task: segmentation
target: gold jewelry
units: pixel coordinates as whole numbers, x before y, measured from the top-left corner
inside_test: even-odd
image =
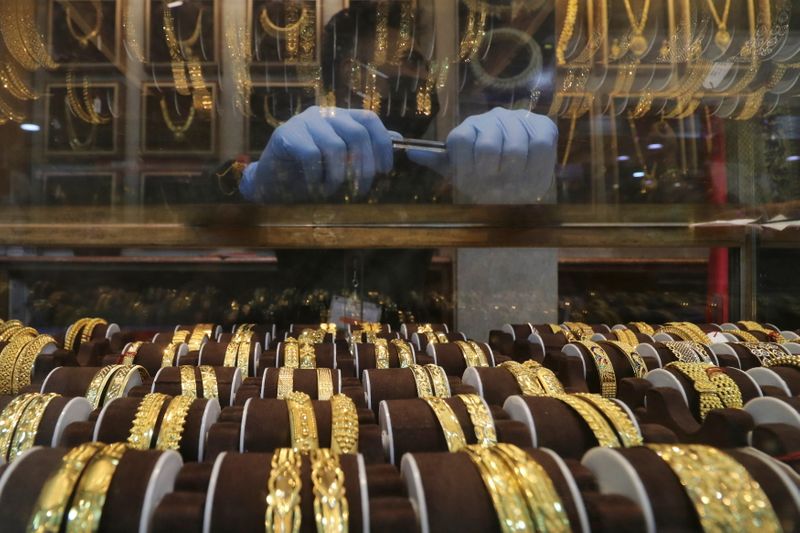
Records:
[[[430,397],[434,395],[429,374],[423,366],[415,364],[408,367],[412,372],[416,386],[417,392],[417,396],[420,398]]]
[[[403,60],[407,57],[413,45],[413,28],[415,25],[416,12],[415,7],[411,2],[401,2],[401,11],[399,32],[392,64],[397,65],[401,64]]]
[[[148,373],[141,365],[134,365],[128,366],[120,365],[120,368],[114,374],[113,378],[110,382],[103,401],[104,406],[115,399],[123,396],[125,392],[125,388],[133,375],[138,372],[143,380],[150,376]]]
[[[450,397],[449,386],[449,381],[443,367],[433,364],[428,364],[423,367],[428,374],[433,388],[433,396],[441,398]]]
[[[122,365],[130,365],[134,364],[135,358],[137,354],[143,343],[144,342],[139,341],[129,344],[125,350],[122,355]]]
[[[579,5],[578,0],[568,0],[565,10],[565,15],[564,24],[560,31],[556,48],[557,65],[562,66],[566,64],[566,47],[568,46],[573,35],[578,13]]]
[[[587,324],[580,322],[565,322],[563,325],[580,340],[589,339],[593,336],[595,332],[592,327]]]
[[[156,422],[164,404],[171,398],[167,395],[159,393],[152,393],[145,395],[138,407],[127,441],[128,445],[134,449],[147,450],[152,448]]]
[[[116,443],[105,446],[89,461],[78,483],[72,500],[72,504],[67,516],[66,533],[94,533],[99,531],[103,508],[105,503],[107,493],[117,467],[128,448],[124,443]]]
[[[251,352],[251,340],[245,340],[238,345],[237,352],[237,366],[240,368],[243,378],[249,377],[249,372]]]
[[[696,325],[689,322],[669,322],[665,326],[679,329],[691,337],[687,339],[701,344],[705,344],[709,342],[709,339],[706,333]]]
[[[554,372],[546,368],[536,361],[528,360],[523,363],[523,366],[531,370],[546,394],[548,395],[565,394],[565,390],[563,385],[557,377]]]
[[[593,406],[573,395],[564,394],[564,395],[553,396],[570,407],[584,420],[589,427],[601,447],[607,447],[616,448],[621,446],[620,441],[610,425],[597,409]]]
[[[694,506],[703,531],[760,531],[774,533],[782,532],[782,527],[768,498],[758,483],[749,473],[746,468],[724,452],[710,446],[650,444],[647,446],[666,463],[679,479]]]
[[[754,331],[759,332],[766,335],[770,341],[775,343],[782,344],[786,343],[787,341],[780,333],[763,327],[759,324],[755,322],[749,321],[743,321],[739,322],[746,327],[748,331]]]
[[[641,16],[637,19],[633,11],[631,0],[624,0],[627,15],[633,34],[630,40],[629,49],[638,59],[646,53],[648,44],[644,34],[644,30],[646,26],[650,7],[650,0],[644,0]]]
[[[135,8],[135,4],[131,2],[126,2],[121,23],[124,34],[125,41],[123,43],[126,49],[138,62],[145,63],[145,56],[141,44],[136,40],[137,32],[132,21],[136,17]]]
[[[28,522],[27,533],[57,533],[61,530],[64,517],[75,486],[89,461],[105,446],[100,443],[92,442],[83,444],[68,451],[62,458],[60,467],[48,477],[41,489]]]
[[[484,356],[482,359],[479,354],[474,351],[473,346],[466,342],[462,341],[456,341],[455,343],[459,348],[464,358],[467,367],[481,366],[482,367],[488,366]],[[482,349],[479,353],[483,355]]]
[[[284,367],[280,367],[279,372],[277,386],[277,399],[284,399],[294,390],[293,385],[293,378],[294,368]]]
[[[737,339],[746,343],[759,343],[760,341],[754,336],[748,332],[741,330],[730,330],[724,332],[732,335],[737,338]]]
[[[171,117],[169,111],[165,98],[163,96],[160,102],[161,113],[164,122],[168,128],[173,134],[175,140],[181,141],[185,138],[186,132],[188,132],[192,125],[195,117],[195,107],[191,107],[187,118],[184,123],[179,125],[174,122]]]
[[[49,404],[60,395],[52,393],[47,394],[36,394],[34,399],[27,405],[15,429],[13,439],[5,456],[6,462],[10,463],[23,452],[33,447],[41,420]]]
[[[644,322],[632,322],[628,325],[635,327],[640,333],[648,335],[655,335],[655,330],[650,325]]]
[[[299,346],[297,341],[294,338],[288,337],[283,344],[284,367],[293,368],[299,368]]]
[[[494,420],[488,408],[479,395],[471,394],[459,394],[457,396],[464,404],[469,414],[475,433],[478,445],[485,446],[491,446],[497,444],[497,437]]]
[[[727,29],[727,23],[730,11],[731,4],[731,0],[725,0],[724,8],[722,15],[719,14],[714,3],[714,0],[707,0],[707,3],[712,16],[717,24],[717,29],[714,40],[719,49],[724,51],[731,42],[731,36]]]
[[[617,347],[625,356],[628,360],[634,373],[634,376],[638,378],[643,378],[647,372],[647,367],[641,355],[637,353],[633,345],[618,341],[606,341]]]
[[[388,344],[386,339],[376,339],[374,346],[374,350],[376,361],[376,369],[385,369],[390,367],[390,361],[389,357]]]
[[[270,476],[267,484],[268,494],[266,498],[267,507],[265,515],[265,532],[270,533],[299,533],[302,515],[300,504],[301,478],[301,456],[298,451],[287,448],[279,448],[273,453]]]
[[[530,368],[526,367],[520,363],[515,361],[507,361],[498,365],[512,374],[520,390],[523,395],[544,395],[545,391]]]
[[[352,399],[344,394],[337,394],[331,397],[331,410],[332,416],[331,439],[331,451],[336,454],[351,453],[358,453],[359,426],[357,410]]]
[[[624,343],[628,345],[634,349],[639,343],[638,339],[633,331],[628,329],[621,329],[619,330],[615,330],[613,331],[619,341]]]
[[[449,452],[455,452],[461,450],[466,446],[466,439],[461,426],[452,408],[446,403],[444,399],[435,397],[422,398],[430,407],[433,411],[438,421],[447,445]]]
[[[648,185],[648,183],[656,184],[657,168],[657,163],[654,163],[652,167],[648,168],[641,146],[637,128],[632,113],[629,112],[627,116],[630,129],[633,139],[634,151],[640,166],[645,175],[641,180],[642,187],[641,192],[646,194]],[[654,188],[658,185],[651,185]]]
[[[259,15],[259,21],[262,27],[265,32],[275,32],[281,34],[285,34],[294,31],[298,31],[305,20],[307,12],[305,6],[301,4],[301,11],[299,19],[286,26],[282,27],[275,24],[270,18],[266,6],[263,7]]]
[[[761,362],[777,357],[783,357],[787,355],[787,353],[781,349],[769,343],[762,343],[757,341],[753,343],[749,342],[747,343],[743,342],[738,344],[742,345],[755,356]]]
[[[30,88],[17,71],[13,63],[9,62],[3,65],[0,69],[0,84],[15,98],[19,100],[38,100],[39,96]]]
[[[596,367],[601,387],[601,393],[603,397],[610,398],[616,396],[617,388],[615,371],[610,359],[603,348],[596,343],[588,340],[584,340],[574,343],[584,347],[589,352]]]
[[[23,0],[6,0],[0,3],[0,21],[6,30],[2,32],[2,36],[8,50],[12,55],[26,70],[34,71],[41,67],[51,71],[59,67],[49,54],[44,39],[36,27],[37,7],[34,3]]]
[[[161,367],[172,367],[176,362],[176,352],[179,347],[184,342],[170,342],[162,351],[162,356]]]
[[[197,391],[195,371],[195,367],[185,365],[179,367],[181,380],[181,395],[193,398],[197,398]]]
[[[784,355],[786,356],[776,357],[767,360],[762,363],[763,366],[769,368],[777,366],[792,366],[800,369],[800,356],[792,355],[793,356]]]
[[[191,332],[187,330],[179,330],[174,332],[171,339],[170,343],[187,343],[191,335]]]
[[[213,98],[203,76],[202,67],[198,59],[193,56],[189,58],[187,67],[189,74],[193,91],[193,106],[196,111],[209,112],[213,110]]]
[[[324,449],[312,450],[311,457],[311,479],[313,487],[315,520],[318,532],[331,533],[345,533],[349,531],[349,509],[344,482],[344,473],[340,466],[338,455],[330,450]]]
[[[89,385],[85,394],[86,398],[92,406],[94,410],[105,404],[103,401],[105,390],[109,382],[119,370],[126,368],[127,365],[110,365],[102,368],[96,373]]]
[[[574,395],[590,404],[597,410],[604,415],[614,428],[623,446],[626,447],[641,446],[643,441],[641,433],[625,411],[615,402],[596,394],[576,393]]]
[[[192,36],[185,41],[181,41],[177,36],[175,31],[174,20],[171,10],[166,1],[163,1],[163,28],[171,62],[171,67],[176,90],[180,95],[187,96],[191,94],[188,80],[186,74],[185,57],[181,49],[187,49],[191,56],[191,48],[200,37],[202,29],[202,19],[203,9],[199,12],[195,30]]]
[[[240,342],[234,339],[227,344],[224,359],[223,366],[231,368],[237,366],[237,355]]]
[[[156,449],[161,450],[179,450],[188,412],[194,401],[194,397],[182,395],[173,398],[169,403],[166,410],[160,426],[156,444]]]
[[[20,335],[12,339],[5,345],[0,353],[0,394],[11,394],[13,390],[14,371],[16,367],[19,356],[25,346],[32,339],[26,335]]]
[[[81,344],[91,341],[92,335],[95,328],[100,325],[107,325],[107,322],[103,319],[96,318],[89,321],[83,329],[81,336]]]
[[[103,20],[103,12],[99,1],[93,0],[91,3],[95,11],[95,25],[89,32],[82,35],[79,34],[74,27],[72,19],[71,6],[67,5],[66,10],[66,24],[69,32],[79,43],[82,48],[86,48],[91,40],[96,38],[99,34],[102,28]]]
[[[48,335],[39,335],[29,342],[22,348],[17,357],[14,365],[12,383],[12,393],[17,394],[24,388],[31,384],[31,378],[35,362],[43,348],[49,344],[56,344],[55,339]]]
[[[65,334],[64,349],[68,351],[74,351],[75,347],[74,343],[83,325],[91,319],[89,318],[82,318],[73,323],[72,325]],[[0,335],[4,332],[4,328],[0,328]],[[9,324],[8,322],[2,326],[5,328]],[[0,340],[2,340],[2,336],[0,336]]]
[[[408,343],[400,339],[392,339],[391,344],[395,346],[400,368],[406,368],[414,364],[414,360],[412,350]]]
[[[23,327],[23,324],[18,320],[9,320],[0,324],[0,341],[8,341],[7,334],[12,331]]]
[[[286,400],[289,413],[292,448],[301,453],[307,453],[311,450],[319,447],[317,428],[315,416],[310,397],[306,394],[301,392],[292,392],[287,395]]]
[[[699,397],[700,419],[704,420],[709,412],[714,409],[731,408],[742,408],[742,401],[741,392],[735,382],[720,369],[709,364],[699,363],[692,363],[675,362],[667,364],[665,368],[674,368],[691,381]]]
[[[299,349],[299,358],[300,356],[299,368],[304,369],[312,369],[316,368],[316,354],[315,350],[314,345],[310,344],[301,343]]]
[[[14,433],[22,417],[29,405],[37,399],[38,395],[34,393],[30,393],[15,397],[5,408],[0,415],[0,453],[4,458],[8,457],[13,439]]]
[[[188,340],[189,351],[199,351],[203,345],[206,338],[210,339],[214,329],[214,324],[196,324]]]
[[[478,343],[474,341],[466,341],[472,348],[476,355],[480,366],[489,366],[488,362],[487,357],[484,351]]]
[[[702,360],[700,354],[692,347],[683,343],[687,341],[683,341],[681,342],[667,342],[663,343],[665,347],[667,347],[675,358],[680,362],[689,363],[694,363],[709,362]]]
[[[317,386],[317,392],[318,400],[326,401],[331,399],[333,395],[333,386],[332,373],[331,369],[325,368],[316,368]]]
[[[206,365],[201,365],[199,368],[203,391],[203,398],[208,399],[219,398],[218,385],[217,379],[214,367]]]

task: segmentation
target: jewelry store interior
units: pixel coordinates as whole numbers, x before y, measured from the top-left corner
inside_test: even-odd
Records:
[[[139,532],[521,532],[800,531],[800,276],[800,1],[785,0],[1,0],[0,13],[0,529],[5,533]]]

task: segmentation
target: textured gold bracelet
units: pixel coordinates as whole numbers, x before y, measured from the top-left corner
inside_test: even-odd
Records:
[[[331,437],[331,450],[335,453],[339,454],[344,453],[358,453],[359,423],[357,411],[353,400],[349,397],[343,394],[337,394],[331,397],[331,413],[332,418]]]
[[[703,330],[693,323],[687,322],[668,322],[665,326],[676,328],[684,332],[689,338],[685,340],[689,340],[703,344],[709,343],[708,335]]]
[[[655,329],[647,323],[643,322],[632,322],[628,325],[635,327],[640,333],[651,336],[655,334]]]
[[[506,361],[498,366],[509,372],[514,378],[523,395],[544,395],[545,391],[531,369],[516,361]]]
[[[491,446],[497,443],[497,436],[494,421],[490,411],[479,395],[471,394],[459,394],[457,397],[463,402],[466,407],[472,423],[478,444],[482,446]]]
[[[270,474],[267,485],[267,495],[266,499],[267,507],[265,515],[265,532],[270,533],[299,533],[302,518],[300,505],[301,499],[301,456],[298,451],[288,448],[280,448],[275,450],[272,458]]]
[[[178,330],[173,333],[171,338],[170,343],[177,343],[175,344],[187,343],[191,335],[191,331],[185,330]]]
[[[686,341],[685,344],[692,348],[699,356],[701,361],[708,363],[713,363],[714,359],[714,355],[712,351],[707,344],[691,341]]]
[[[509,533],[513,531],[533,531],[525,526],[533,522],[519,486],[515,480],[514,471],[508,467],[507,463],[498,456],[494,447],[488,448],[476,445],[463,447],[463,450],[474,464],[480,475],[487,492],[488,492],[499,521],[499,530],[505,533]]]
[[[289,394],[294,390],[293,383],[294,368],[282,367],[279,370],[277,386],[277,399],[286,399]]]
[[[312,450],[311,457],[311,476],[315,518],[318,533],[347,533],[349,529],[349,505],[346,497],[344,473],[340,466],[338,455],[331,450],[325,449]]]
[[[237,355],[240,343],[239,341],[232,340],[227,344],[223,364],[223,366],[228,367],[237,367]]]
[[[160,393],[152,393],[146,395],[140,403],[128,436],[127,442],[133,449],[146,450],[152,448],[156,422],[163,406],[171,397]]]
[[[192,331],[188,341],[189,351],[199,351],[203,344],[206,337],[210,338],[214,328],[214,324],[197,324]]]
[[[320,400],[326,401],[331,399],[333,395],[333,382],[331,369],[325,368],[316,368],[317,386],[317,399]]]
[[[16,359],[13,371],[12,386],[12,393],[17,394],[24,388],[30,385],[33,371],[35,363],[43,348],[49,344],[56,344],[55,339],[48,335],[40,335],[24,345]]]
[[[9,404],[5,407],[0,415],[0,453],[3,458],[7,459],[13,441],[13,437],[19,423],[28,406],[37,399],[38,395],[35,392],[18,396],[12,399]]]
[[[385,369],[390,367],[390,362],[388,346],[386,339],[376,339],[374,346],[374,350],[376,365],[376,369]]]
[[[163,348],[162,353],[161,368],[175,366],[176,362],[177,364],[176,355],[177,351],[182,342],[171,342]]]
[[[24,451],[33,447],[40,423],[48,406],[55,398],[59,397],[59,394],[49,393],[47,394],[36,394],[34,400],[28,403],[22,415],[17,424],[11,443],[5,456],[6,462],[11,462]]]
[[[628,360],[634,373],[634,376],[638,378],[643,378],[647,372],[647,367],[641,355],[636,352],[635,345],[631,345],[620,341],[607,341],[618,348],[620,352],[622,352]]]
[[[738,323],[745,326],[748,331],[754,331],[762,333],[771,341],[779,344],[783,344],[787,342],[780,332],[768,329],[764,327],[760,324],[756,322],[752,321],[741,321]]]
[[[92,319],[90,318],[81,318],[75,322],[70,326],[65,334],[64,349],[68,351],[74,351],[75,347],[75,341],[84,325]],[[0,336],[4,332],[0,329]]]
[[[579,340],[589,340],[595,333],[592,327],[587,324],[580,322],[565,322],[563,325]]]
[[[415,382],[418,397],[421,398],[429,397],[434,395],[429,375],[423,366],[415,364],[408,367],[411,371]]]
[[[449,452],[455,452],[461,450],[466,446],[466,439],[461,426],[452,408],[442,398],[431,397],[422,399],[431,407],[438,421],[447,445]]]
[[[81,344],[91,341],[94,330],[97,326],[107,325],[107,321],[103,319],[99,318],[93,318],[87,322],[83,329],[81,333]]]
[[[283,352],[284,360],[282,366],[289,368],[299,368],[299,345],[297,341],[290,337],[283,343]]]
[[[395,346],[399,362],[400,368],[406,368],[414,364],[413,352],[409,344],[401,339],[392,339],[391,344]]]
[[[194,398],[187,396],[178,396],[173,398],[169,403],[166,410],[159,429],[156,445],[156,449],[161,450],[179,450],[188,412],[194,401]]]
[[[641,433],[625,411],[617,404],[613,401],[596,394],[577,393],[573,395],[589,403],[596,409],[604,415],[614,428],[621,442],[624,447],[640,446],[643,441]]]
[[[197,398],[197,387],[195,371],[195,367],[186,365],[184,365],[179,367],[181,382],[181,395],[190,397],[191,398]]]
[[[299,348],[299,369],[314,369],[317,367],[316,360],[316,352],[313,344],[304,343],[300,343]]]
[[[753,343],[747,342],[739,343],[759,359],[763,366],[764,362],[774,358],[790,356],[786,351],[774,344],[757,342]]]
[[[12,394],[14,373],[18,358],[23,349],[32,339],[27,336],[20,336],[13,339],[6,344],[0,352],[0,394]]]
[[[241,372],[244,379],[250,375],[249,371],[251,354],[251,342],[247,340],[240,343],[237,350],[237,365]]]
[[[93,409],[96,409],[102,405],[105,391],[109,382],[120,369],[126,368],[126,365],[111,365],[101,368],[95,375],[89,385],[85,394],[86,398],[92,406]]]
[[[678,342],[666,342],[662,344],[671,352],[678,362],[689,363],[701,363],[701,357],[693,348],[685,343],[685,341]]]
[[[304,393],[295,391],[289,394],[286,399],[289,414],[292,448],[302,453],[308,453],[310,450],[319,448],[318,433],[315,415],[310,397]]]
[[[605,397],[615,397],[617,390],[616,377],[614,369],[610,359],[604,349],[596,343],[591,341],[584,340],[574,343],[582,346],[589,352],[597,370],[601,388],[601,394]]]
[[[201,381],[203,390],[203,398],[210,399],[219,398],[218,383],[216,373],[214,367],[207,365],[200,365],[199,369],[201,377]]]
[[[589,427],[598,442],[598,446],[617,448],[621,446],[620,442],[612,428],[603,416],[591,405],[575,396],[564,394],[555,397],[559,400],[571,407],[584,421]]]
[[[102,443],[93,442],[83,444],[68,451],[62,458],[60,467],[48,477],[40,491],[27,525],[27,533],[59,533],[62,529],[62,523],[65,516],[69,502],[73,494],[73,490],[87,464],[104,446]]]
[[[487,356],[484,351],[478,343],[474,341],[467,341],[467,342],[476,354],[477,366],[485,367],[489,366]]]
[[[739,409],[743,408],[743,401],[740,388],[736,382],[729,376],[725,372],[723,368],[712,366],[706,370],[710,380],[716,387],[718,396],[722,401],[725,407],[730,408]]]
[[[107,493],[117,467],[127,450],[127,446],[123,443],[114,443],[104,447],[90,459],[76,487],[66,525],[66,533],[94,533],[99,531],[103,508],[106,500]]]
[[[794,355],[791,356],[787,355],[786,356],[776,357],[768,360],[763,363],[763,367],[787,366],[794,367],[800,369],[800,356]]]
[[[716,384],[712,380],[708,372],[712,367],[711,365],[702,363],[692,363],[674,362],[669,364],[664,368],[673,368],[679,372],[691,381],[695,390],[699,396],[699,413],[701,420],[704,420],[709,412],[714,409],[723,409],[725,405]]]
[[[483,361],[480,356],[470,344],[464,341],[456,341],[455,343],[459,348],[462,354],[467,367],[476,367],[487,366],[484,356]],[[483,354],[482,349],[479,354]]]
[[[427,340],[427,344],[438,344],[439,340],[437,336],[434,332],[430,331],[426,332],[423,332],[423,334]]]
[[[6,339],[9,343],[15,340],[23,341],[32,339],[39,335],[38,331],[34,328],[30,327],[22,327],[9,332]]]
[[[565,394],[565,390],[563,385],[552,370],[546,368],[536,361],[529,360],[522,363],[525,367],[530,369],[534,374],[547,395]]]
[[[633,331],[628,329],[616,329],[618,330],[613,330],[619,342],[625,343],[633,348],[635,348],[639,343],[638,339]]]
[[[783,529],[770,501],[759,484],[750,474],[745,467],[730,456],[713,447],[698,445],[679,445],[651,444],[647,446],[666,463],[679,479],[695,509],[703,531],[757,531],[767,533],[780,533]]]
[[[432,391],[434,396],[441,398],[445,398],[450,397],[449,382],[446,373],[442,367],[432,364],[428,364],[424,366],[425,370],[428,374],[433,387]]]
[[[132,343],[127,346],[122,356],[121,364],[128,365],[133,365],[135,362],[136,355],[143,344],[140,340]]]
[[[6,341],[7,339],[8,332],[24,327],[23,323],[18,320],[9,320],[0,324],[0,341]]]
[[[143,380],[149,376],[147,372],[142,366],[136,365],[128,366],[120,365],[120,368],[115,372],[113,377],[110,381],[108,388],[103,399],[103,405],[107,404],[115,399],[123,396],[125,392],[125,388],[133,375],[138,372]]]

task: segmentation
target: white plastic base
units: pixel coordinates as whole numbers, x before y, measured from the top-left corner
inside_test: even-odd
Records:
[[[394,439],[391,419],[389,411],[385,401],[381,401],[379,405],[379,424],[381,431],[381,438],[384,454],[390,464],[395,464],[395,458]]]
[[[148,533],[151,529],[151,521],[156,508],[165,495],[173,491],[175,480],[183,464],[180,454],[175,451],[170,450],[162,453],[151,473],[150,479],[147,486],[143,503],[141,509],[139,528],[139,533]]]
[[[430,533],[430,526],[424,488],[418,466],[413,456],[407,453],[403,458],[400,469],[402,478],[405,480],[409,499],[416,514],[420,528],[420,533]]]

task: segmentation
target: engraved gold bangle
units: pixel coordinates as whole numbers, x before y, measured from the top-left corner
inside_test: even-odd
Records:
[[[581,345],[588,350],[596,367],[601,387],[601,394],[605,397],[612,397],[616,396],[617,388],[615,372],[610,359],[603,348],[596,343],[591,341],[584,340],[575,342],[575,344]]]
[[[115,373],[109,384],[103,400],[103,406],[117,398],[122,397],[125,392],[125,388],[133,375],[138,372],[143,380],[149,376],[145,369],[138,365],[127,366],[121,365]]]
[[[314,369],[317,367],[316,360],[316,352],[313,344],[304,343],[300,343],[299,350],[299,369]]]
[[[247,340],[240,343],[237,350],[237,366],[240,368],[243,378],[247,378],[250,374],[249,370],[251,353],[251,342]]]
[[[643,322],[632,322],[628,325],[635,327],[640,333],[651,336],[655,334],[655,329],[647,323]]]
[[[620,442],[612,428],[603,416],[591,405],[575,396],[565,394],[556,396],[556,398],[571,407],[584,421],[589,427],[598,442],[598,446],[617,448],[621,446]]]
[[[159,429],[156,445],[156,449],[161,450],[179,450],[188,412],[194,401],[194,398],[186,396],[176,396],[169,403],[166,410]]]
[[[628,329],[619,329],[617,330],[613,330],[618,340],[619,341],[628,345],[632,348],[635,348],[639,343],[638,339],[633,331]]]
[[[518,485],[514,478],[514,471],[508,467],[506,462],[499,457],[495,451],[495,447],[467,446],[462,449],[474,464],[491,499],[499,521],[500,531],[507,533],[514,531],[530,531],[523,526],[533,522]]]
[[[179,341],[177,342],[172,342],[165,346],[162,352],[162,356],[161,367],[172,367],[177,363],[176,358],[176,353],[179,346],[184,343]]]
[[[282,367],[279,370],[277,386],[277,399],[284,399],[294,390],[293,381],[294,368]]]
[[[739,343],[746,348],[758,358],[762,362],[775,358],[789,356],[789,354],[781,348],[773,344],[769,343],[756,342],[756,343],[743,342]]]
[[[282,366],[290,368],[299,368],[299,346],[297,341],[292,338],[287,338],[283,345],[284,357],[284,361]]]
[[[24,388],[31,384],[32,375],[36,360],[45,346],[49,344],[56,344],[55,339],[48,335],[39,335],[24,346],[17,357],[14,367],[12,382],[12,393],[17,394]]]
[[[152,446],[156,423],[163,406],[171,397],[160,393],[152,393],[146,395],[142,400],[138,408],[128,436],[127,442],[132,448],[142,450],[149,450]]]
[[[665,342],[664,345],[672,354],[676,358],[678,362],[687,363],[702,363],[701,358],[694,348],[684,343],[685,341],[679,342]]]
[[[324,401],[332,399],[333,394],[333,386],[332,373],[331,369],[325,368],[316,368],[317,386],[317,398]]]
[[[438,421],[450,452],[455,452],[463,449],[466,445],[466,439],[462,428],[452,408],[442,398],[431,397],[422,399],[431,407]]]
[[[199,368],[203,390],[203,398],[210,399],[219,398],[218,384],[216,374],[214,369],[212,366],[202,365]]]
[[[68,451],[62,458],[60,467],[49,476],[40,491],[27,525],[27,533],[57,533],[61,531],[62,525],[73,490],[87,464],[104,446],[102,443],[93,442],[83,444]]]
[[[302,487],[300,474],[301,470],[301,456],[298,451],[288,448],[280,448],[275,451],[272,458],[270,474],[267,485],[267,495],[266,499],[267,507],[265,515],[265,532],[270,533],[299,533],[301,522],[300,492]]]
[[[16,340],[23,341],[27,338],[29,340],[39,335],[38,331],[34,328],[30,327],[21,327],[23,328],[18,328],[11,331],[6,335],[6,339],[9,343]]]
[[[666,463],[679,479],[695,509],[703,531],[752,531],[780,533],[783,529],[770,501],[759,484],[750,474],[745,467],[730,456],[713,447],[698,445],[679,445],[651,444],[647,446]]]
[[[587,340],[591,338],[595,333],[592,327],[587,324],[580,322],[565,322],[563,325],[576,337],[580,340]]]
[[[101,406],[108,383],[120,369],[126,368],[126,365],[110,365],[102,368],[95,374],[88,387],[85,395],[94,410]]]
[[[33,447],[40,423],[48,406],[55,398],[59,397],[59,394],[50,393],[48,394],[36,394],[34,400],[28,403],[16,427],[12,441],[5,456],[7,462],[11,462],[24,451]]]
[[[311,399],[307,394],[295,391],[289,394],[286,399],[289,414],[292,448],[302,453],[307,453],[311,450],[319,447],[318,435],[316,421]]]
[[[413,352],[409,344],[401,339],[392,339],[391,344],[395,346],[398,357],[400,368],[406,368],[414,364]]]
[[[135,363],[135,358],[138,352],[144,342],[138,341],[132,343],[128,345],[122,355],[121,364],[127,365],[131,365]]]
[[[10,341],[4,346],[0,352],[0,394],[11,394],[13,390],[13,384],[14,372],[19,356],[26,344],[30,342],[30,338],[26,336],[20,336]]]
[[[176,343],[178,344],[183,343],[187,343],[191,335],[191,332],[187,330],[177,330],[172,335],[170,343]]]
[[[429,375],[423,366],[415,364],[409,367],[414,378],[418,397],[421,398],[429,397],[434,395]]]
[[[497,443],[497,437],[494,420],[488,408],[479,395],[471,394],[459,394],[457,396],[464,404],[469,414],[477,440],[478,445],[485,446],[491,446]]]
[[[214,328],[214,324],[197,324],[192,331],[188,341],[189,351],[198,351],[202,346],[206,337],[210,338]]]
[[[312,490],[314,497],[314,512],[318,533],[345,533],[349,531],[349,505],[346,495],[344,473],[340,466],[338,455],[334,451],[326,449],[312,450],[311,457],[311,472]]]
[[[534,374],[547,395],[565,394],[565,390],[563,385],[557,377],[554,372],[537,362],[532,360],[529,360],[522,363],[525,367],[530,369]]]
[[[123,443],[116,443],[105,446],[90,459],[76,487],[66,526],[66,533],[93,533],[99,531],[103,508],[105,503],[107,493],[117,467],[120,461],[127,450],[127,446]]]
[[[531,369],[526,367],[520,363],[515,361],[507,361],[498,365],[509,372],[514,378],[523,395],[544,395],[545,391],[534,374]]]
[[[225,355],[224,357],[223,366],[228,367],[237,367],[237,355],[239,347],[240,342],[235,340],[231,340],[226,347]]]
[[[81,333],[81,344],[88,342],[92,339],[92,335],[94,330],[97,326],[103,325],[107,325],[107,321],[103,319],[97,318],[93,318],[87,322],[83,329]]]
[[[443,368],[433,364],[429,364],[424,366],[425,371],[427,372],[433,387],[433,395],[440,398],[445,398],[450,397],[449,381]]]
[[[38,395],[34,393],[30,393],[15,397],[5,408],[0,415],[0,453],[4,459],[8,458],[10,449],[13,441],[14,434],[21,419],[30,404],[37,400]]]
[[[186,365],[179,367],[180,371],[181,385],[181,395],[193,398],[197,398],[197,386],[195,372],[195,367]]]
[[[374,350],[376,365],[376,369],[385,369],[390,367],[390,362],[388,346],[386,339],[376,339],[374,346]]]
[[[427,331],[429,332],[423,332],[422,334],[426,337],[427,341],[427,344],[435,344],[439,343],[439,340],[436,334],[431,331]]]
[[[358,452],[359,424],[357,411],[353,400],[349,397],[343,394],[337,394],[331,397],[332,428],[331,431],[331,450],[337,454]]]
[[[75,345],[75,341],[77,337],[81,330],[87,322],[91,320],[91,318],[81,318],[72,324],[68,329],[65,335],[64,344],[64,349],[68,351],[74,351]],[[0,330],[1,335],[4,331]]]
[[[791,356],[785,355],[787,356],[775,357],[763,362],[763,366],[769,368],[779,366],[794,367],[800,369],[800,356],[793,355]]]
[[[573,395],[589,403],[606,417],[616,432],[621,442],[624,447],[640,446],[643,441],[641,433],[625,411],[617,404],[613,401],[596,394],[577,393]]]
[[[627,343],[619,341],[607,341],[619,349],[629,361],[635,377],[639,378],[643,378],[647,372],[647,367],[641,355],[636,352],[635,345],[631,345]]]
[[[473,350],[476,356],[477,366],[485,367],[489,366],[487,356],[484,351],[478,343],[474,341],[466,341]]]
[[[674,362],[669,364],[664,368],[674,368],[691,381],[695,390],[699,396],[699,412],[701,420],[704,420],[709,412],[714,409],[721,409],[725,407],[742,408],[741,392],[735,382],[720,369],[709,364],[701,363],[690,363]]]
[[[467,367],[484,367],[489,365],[485,362],[485,357],[481,358],[483,351],[479,349],[480,355],[476,351],[472,345],[464,341],[456,341],[456,344],[462,353]]]

